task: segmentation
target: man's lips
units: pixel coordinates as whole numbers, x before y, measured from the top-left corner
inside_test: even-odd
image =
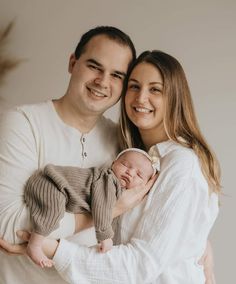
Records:
[[[91,93],[97,97],[107,97],[107,95],[103,92],[101,92],[101,91],[91,87],[87,87],[87,88]]]

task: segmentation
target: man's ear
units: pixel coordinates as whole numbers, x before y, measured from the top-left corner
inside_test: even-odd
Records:
[[[68,71],[71,75],[74,66],[76,62],[76,58],[74,53],[72,54],[71,55],[69,60]]]

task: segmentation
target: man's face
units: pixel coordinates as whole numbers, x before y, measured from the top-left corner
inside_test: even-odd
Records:
[[[74,106],[80,114],[87,115],[99,115],[115,104],[119,99],[121,95],[124,79],[128,69],[128,65],[132,59],[132,53],[128,46],[122,45],[104,35],[98,35],[91,39],[87,44],[84,52],[77,61],[73,54],[70,59],[69,71],[71,74],[71,78],[68,91],[68,95]]]

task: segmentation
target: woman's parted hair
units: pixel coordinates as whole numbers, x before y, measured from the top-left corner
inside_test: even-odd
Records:
[[[136,147],[146,150],[142,140],[138,129],[127,116],[125,108],[125,98],[129,77],[134,68],[139,64],[144,62],[151,64],[159,70],[162,76],[163,82],[163,96],[165,103],[165,110],[163,122],[166,133],[169,138],[170,139],[186,147],[193,149],[199,158],[203,172],[208,182],[211,191],[219,193],[221,188],[220,183],[220,169],[219,164],[214,154],[208,145],[200,130],[196,117],[189,87],[184,71],[180,63],[173,57],[161,51],[156,50],[152,51],[146,51],[142,53],[130,67],[125,82],[121,103],[121,107],[120,128],[119,132],[121,148]]]

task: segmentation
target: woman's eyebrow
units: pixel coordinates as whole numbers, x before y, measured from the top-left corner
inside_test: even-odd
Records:
[[[137,83],[139,83],[138,80],[131,78],[130,77],[129,81]]]

